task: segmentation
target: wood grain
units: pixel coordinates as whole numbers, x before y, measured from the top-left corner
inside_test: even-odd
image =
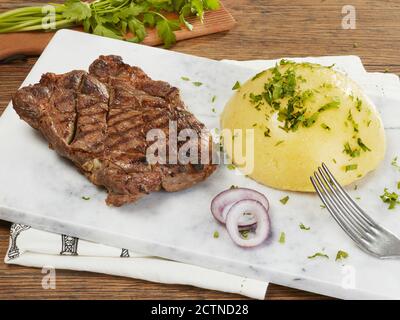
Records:
[[[237,20],[237,26],[231,31],[183,41],[177,44],[172,50],[217,59],[264,59],[297,56],[344,55],[353,54],[361,57],[368,71],[389,71],[400,75],[400,0],[352,0],[351,4],[357,9],[357,30],[345,30],[341,28],[342,6],[349,4],[347,0],[299,0],[295,1],[271,0],[225,0],[224,4]],[[221,293],[184,286],[155,284],[138,280],[72,271],[57,271],[57,289],[48,291],[41,288],[41,274],[39,269],[10,266],[0,263],[0,299],[50,298],[65,299],[242,299],[236,295]],[[35,62],[36,58],[30,58],[25,61],[0,66],[0,111],[4,108]],[[326,298],[317,295],[275,285],[271,285],[268,291],[267,299],[319,299]],[[4,256],[8,243],[8,223],[0,221],[0,257]],[[13,0],[0,0],[0,10],[28,4],[28,2]],[[34,3],[41,1],[30,1]]]

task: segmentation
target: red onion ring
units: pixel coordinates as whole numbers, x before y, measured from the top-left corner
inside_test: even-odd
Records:
[[[264,205],[257,201],[253,200],[245,199],[237,202],[232,206],[227,215],[226,220],[226,227],[229,234],[232,239],[238,246],[245,247],[253,247],[257,246],[263,242],[267,239],[270,233],[270,221],[268,213]],[[255,231],[255,237],[248,239],[244,239],[241,235],[239,231],[239,221],[243,214],[249,212],[253,214],[257,224]]]
[[[269,209],[269,203],[267,199],[264,195],[257,191],[251,189],[245,188],[233,188],[223,191],[216,196],[215,196],[211,203],[211,211],[216,220],[217,220],[223,224],[225,224],[227,214],[233,205],[237,202],[245,199],[254,200],[260,202],[265,208],[267,212]],[[251,215],[245,218],[248,218],[243,220],[243,214],[241,220],[238,225],[240,227],[250,227],[256,223],[256,218]]]

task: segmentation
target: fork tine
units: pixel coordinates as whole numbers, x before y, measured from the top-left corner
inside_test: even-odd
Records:
[[[384,227],[379,225],[366,214],[351,198],[347,192],[345,192],[324,163],[323,163],[310,179],[317,193],[334,219],[345,232],[356,244],[362,250],[380,259],[396,258],[400,258],[400,238],[395,235]]]
[[[346,212],[346,216],[351,220],[354,226],[361,231],[372,234],[375,233],[373,228],[371,228],[370,224],[363,219],[358,214],[353,212],[353,210],[350,210],[349,206],[342,198],[339,194],[338,190],[334,186],[332,181],[328,178],[326,173],[323,169],[319,167],[318,171],[323,180],[333,196],[333,200]]]
[[[322,167],[329,178],[338,191],[338,192],[342,197],[342,199],[347,200],[346,203],[348,203],[351,207],[352,208],[354,213],[356,214],[366,222],[372,227],[376,229],[379,229],[379,227],[375,221],[373,220],[366,214],[364,212],[345,191],[334,177],[333,175],[325,164],[326,163],[322,163]]]
[[[352,226],[348,221],[345,215],[340,214],[340,210],[336,205],[331,202],[331,198],[328,192],[319,177],[317,172],[314,173],[315,180],[311,177],[311,181],[319,196],[332,216],[339,225],[350,237],[354,241],[360,246],[365,247],[365,246],[361,241],[362,236],[359,231],[358,231],[350,227]]]
[[[323,191],[323,194],[328,201],[328,209],[331,208],[331,214],[335,215],[342,223],[346,228],[349,231],[356,234],[361,238],[362,235],[359,229],[355,228],[354,223],[352,223],[349,219],[347,215],[343,214],[342,209],[333,199],[331,194],[327,189],[324,183],[321,179],[318,173],[319,172],[314,172],[314,176],[318,183],[318,184]]]
[[[312,183],[314,187],[322,202],[323,202],[333,218],[344,231],[355,243],[358,247],[364,251],[374,254],[375,253],[371,252],[368,248],[368,245],[365,240],[361,240],[362,238],[351,231],[343,221],[341,217],[337,215],[335,211],[330,205],[321,189],[312,177],[310,177]]]

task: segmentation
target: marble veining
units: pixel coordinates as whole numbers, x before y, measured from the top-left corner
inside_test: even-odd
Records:
[[[342,298],[400,298],[400,261],[381,261],[367,255],[358,249],[333,220],[315,195],[285,192],[270,189],[222,167],[208,180],[188,190],[172,194],[161,192],[150,195],[137,203],[119,208],[111,208],[104,205],[105,191],[92,185],[69,162],[62,159],[47,147],[47,143],[25,123],[19,119],[12,108],[8,108],[0,121],[0,218],[48,231],[66,234],[112,246],[121,247],[149,254],[306,290]],[[127,63],[140,66],[153,78],[165,80],[180,88],[184,99],[190,110],[211,128],[218,127],[218,116],[232,93],[232,85],[238,80],[243,82],[256,72],[252,69],[149,47],[127,43],[71,31],[59,31],[31,71],[23,85],[37,82],[44,71],[60,73],[75,69],[87,69],[91,61],[101,54],[120,54]],[[242,249],[234,245],[225,229],[216,223],[209,210],[209,203],[215,194],[233,184],[256,189],[266,194],[271,202],[272,236],[265,244],[253,249]],[[368,211],[372,217],[394,232],[400,234],[400,208],[389,212],[379,197],[385,187],[395,190],[400,174],[391,164],[392,159],[400,153],[400,135],[398,130],[387,130],[388,149],[383,164],[374,172],[358,183],[357,190],[352,186],[347,189],[355,197],[360,197],[360,205]],[[378,82],[372,83],[361,70],[356,78],[379,108],[387,128],[400,128],[400,98],[393,89],[383,94]],[[342,262],[334,262],[337,250],[346,250],[350,256]],[[325,252],[330,258],[307,259],[316,252]],[[205,85],[199,87],[181,80],[182,75]],[[283,230],[286,234],[286,244],[280,244],[277,239]],[[278,200],[287,195],[291,196],[287,205],[282,205]],[[299,228],[301,222],[312,229],[306,232]],[[349,274],[354,276],[354,281],[347,285]],[[219,231],[219,239],[213,238],[214,231]],[[91,201],[83,201],[81,196],[89,196]],[[217,98],[215,103],[210,102],[215,94]]]

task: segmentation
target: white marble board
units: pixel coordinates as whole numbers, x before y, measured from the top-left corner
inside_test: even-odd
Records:
[[[153,194],[134,204],[118,208],[107,207],[104,202],[107,192],[94,186],[71,165],[48,148],[47,143],[9,107],[0,119],[0,218],[52,232],[67,234],[84,239],[210,268],[341,298],[400,298],[400,261],[380,261],[361,252],[341,230],[325,210],[320,207],[320,202],[316,196],[284,192],[267,188],[222,167],[208,180],[188,190],[172,194],[162,192]],[[255,73],[251,69],[169,51],[64,30],[58,32],[35,65],[23,85],[36,83],[44,72],[62,73],[74,69],[87,69],[90,63],[101,54],[119,54],[127,63],[139,66],[153,78],[167,81],[181,89],[183,98],[190,110],[210,128],[218,126],[218,116],[227,100],[232,94],[232,86],[237,80],[244,81]],[[209,210],[209,204],[214,195],[233,184],[253,188],[265,193],[270,200],[273,233],[269,241],[255,249],[241,249],[230,240],[226,230],[216,223]],[[365,81],[367,92],[381,110],[387,130],[388,148],[385,161],[379,169],[361,182],[353,195],[361,197],[360,203],[381,223],[400,234],[400,210],[388,211],[379,197],[385,187],[395,188],[400,175],[389,163],[400,151],[400,105],[400,101],[392,95],[386,99],[376,87]],[[343,262],[334,262],[337,250],[346,250],[350,256]],[[331,259],[307,259],[310,255],[323,250]],[[201,88],[181,80],[182,75],[205,84]],[[278,238],[281,231],[286,232],[286,244],[279,244]],[[288,194],[291,198],[286,206],[278,201]],[[299,223],[311,226],[311,231],[300,230]],[[214,231],[219,231],[219,239],[213,238]],[[90,196],[90,201],[83,201],[81,196]],[[218,98],[214,104],[210,101],[215,94]],[[214,106],[217,110],[216,114],[211,111]]]

